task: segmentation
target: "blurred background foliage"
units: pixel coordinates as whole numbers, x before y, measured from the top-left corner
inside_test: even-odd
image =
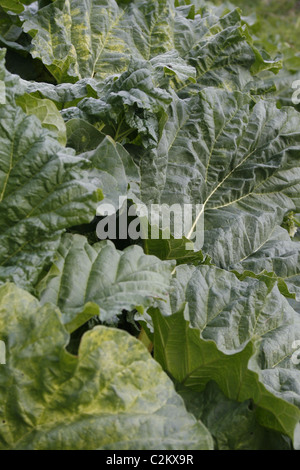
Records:
[[[252,0],[251,2],[244,0],[233,0],[231,4],[240,7],[245,17],[256,42],[264,45],[264,48],[271,54],[275,54],[279,52],[288,56],[298,55],[300,64],[300,0]],[[214,0],[213,3],[219,5],[225,3],[220,0]]]
[[[221,0],[213,0],[212,3],[226,9],[230,10],[235,7],[241,8],[244,22],[246,23],[254,42],[258,49],[265,51],[273,58],[281,58],[284,66],[277,76],[269,73],[265,73],[261,74],[261,79],[265,82],[269,81],[270,87],[275,84],[276,90],[275,95],[278,99],[278,108],[286,105],[293,106],[300,112],[300,104],[295,105],[292,101],[293,91],[293,82],[300,80],[300,0],[253,0],[250,2],[246,0],[233,0],[230,2],[224,2]]]

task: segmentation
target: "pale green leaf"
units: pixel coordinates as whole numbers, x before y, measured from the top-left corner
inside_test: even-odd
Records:
[[[216,88],[208,88],[200,92],[199,96],[186,100],[174,98],[169,111],[169,117],[157,148],[144,152],[141,156],[141,200],[147,204],[204,204],[204,243],[203,250],[210,255],[215,263],[222,267],[228,267],[241,261],[257,250],[267,241],[275,227],[281,223],[286,212],[296,209],[299,204],[298,194],[300,186],[300,176],[298,155],[300,150],[300,115],[291,108],[277,109],[276,104],[261,100],[256,105],[249,95],[238,92],[230,93]]]
[[[0,449],[5,450],[77,450],[116,449],[121,450],[160,449],[170,450],[212,449],[212,440],[206,428],[186,411],[182,399],[177,395],[171,382],[141,343],[125,332],[104,327],[97,327],[83,336],[77,358],[64,350],[69,338],[61,323],[59,310],[50,304],[41,306],[35,298],[11,284],[0,287],[0,339],[6,343],[6,364],[0,366]]]
[[[246,272],[246,275],[253,275],[257,276],[269,274],[269,277],[273,275],[279,284],[284,283],[288,291],[285,295],[292,294],[295,299],[300,303],[300,243],[291,239],[288,233],[284,228],[276,227],[266,242],[255,252],[238,264],[231,267],[241,275]]]
[[[28,19],[24,25],[25,31],[33,34],[33,57],[40,57],[59,83],[70,81],[74,82],[81,78],[93,77],[96,73],[99,77],[122,71],[126,68],[126,64],[131,54],[130,45],[128,38],[128,33],[122,24],[123,12],[114,0],[90,0],[86,3],[75,0],[57,0],[52,4],[48,5],[34,15],[28,14]]]
[[[157,300],[167,302],[169,293],[171,272],[174,266],[173,262],[164,262],[153,256],[144,255],[142,248],[135,246],[129,247],[123,251],[118,251],[110,240],[97,243],[92,246],[88,244],[86,238],[78,235],[64,235],[53,266],[48,275],[42,282],[39,288],[42,303],[51,302],[58,306],[62,312],[63,323],[67,325],[68,331],[73,331],[92,317],[98,315],[101,321],[112,323],[116,320],[116,316],[124,310],[130,311],[137,308],[141,314]]]
[[[75,157],[72,152],[64,149],[47,130],[43,129],[38,119],[34,116],[27,116],[19,107],[0,106],[0,212],[1,216],[0,257],[0,281],[12,280],[18,284],[30,288],[36,282],[42,268],[50,262],[58,246],[62,231],[69,227],[90,222],[93,218],[96,211],[97,202],[101,200],[102,194],[97,181],[90,174],[92,163],[85,158]]]
[[[23,3],[25,3],[18,0],[0,0],[0,5],[4,10],[13,12],[18,14],[23,12],[24,8]]]
[[[57,135],[57,139],[60,144],[64,146],[66,145],[67,138],[66,137],[66,127],[64,121],[55,105],[51,100],[45,99],[40,99],[33,96],[27,93],[24,94],[16,99],[16,104],[20,106],[27,115],[36,115],[41,122],[43,127],[52,131]]]
[[[249,35],[243,26],[239,12],[236,10],[222,17],[217,16],[217,11],[203,11],[201,15],[193,15],[190,9],[175,8],[173,0],[139,0],[119,5],[113,0],[90,0],[84,3],[77,0],[57,0],[35,13],[27,12],[24,30],[32,35],[32,55],[41,59],[59,83],[69,81],[74,82],[82,78],[95,77],[102,79],[110,75],[119,74],[126,70],[132,56],[138,59],[150,60],[157,56],[176,50],[189,67],[196,67],[196,77],[198,85],[219,85],[229,89],[243,88],[251,78],[251,68],[255,72],[265,69],[273,69],[277,71],[280,66],[276,61],[265,61],[252,44]],[[177,68],[176,75],[178,79],[177,88],[187,93],[197,92],[196,88],[190,86],[189,75]],[[188,82],[182,85],[182,80],[187,78]],[[192,77],[195,82],[194,71]],[[168,66],[166,72],[171,70]]]
[[[99,146],[106,136],[98,130],[95,126],[86,121],[82,119],[72,119],[67,122],[66,126],[67,134],[67,146],[75,149],[77,154],[92,150]]]
[[[170,316],[163,316],[157,311],[153,311],[155,357],[167,372],[173,376],[177,382],[196,391],[202,391],[210,379],[215,381],[228,398],[242,402],[251,398],[256,406],[255,414],[260,424],[293,438],[296,425],[300,419],[300,367],[293,362],[294,342],[300,340],[300,318],[280,293],[277,287],[267,287],[265,283],[252,279],[241,282],[233,274],[211,266],[178,266],[176,270],[176,277],[173,284],[174,289],[170,301],[172,312],[177,312]]]
[[[220,390],[215,382],[210,382],[203,392],[197,392],[185,387],[180,387],[178,391],[180,395],[184,398],[187,408],[191,412],[207,426],[214,439],[216,450],[291,450],[291,444],[289,439],[275,432],[262,427],[257,421],[255,413],[255,405],[249,400],[242,403],[228,399]]]
[[[145,147],[150,146],[156,146],[159,139],[162,126],[166,118],[166,111],[172,99],[170,94],[165,90],[156,86],[156,80],[154,68],[149,63],[144,61],[132,60],[129,65],[128,70],[122,74],[115,80],[110,79],[99,86],[98,94],[99,98],[88,98],[83,100],[78,106],[82,118],[93,124],[98,125],[102,124],[103,131],[111,135],[116,140],[122,142],[128,140],[137,143],[143,143]],[[74,112],[78,114],[78,109],[75,108]]]

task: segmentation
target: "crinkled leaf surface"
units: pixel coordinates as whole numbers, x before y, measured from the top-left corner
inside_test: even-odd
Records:
[[[47,277],[42,282],[40,287],[42,303],[51,302],[58,306],[62,312],[63,323],[71,330],[75,329],[93,316],[99,315],[101,321],[112,323],[117,315],[122,313],[124,309],[130,311],[136,308],[141,313],[158,299],[167,302],[170,288],[170,276],[174,266],[173,262],[164,262],[153,256],[146,256],[140,246],[131,246],[122,251],[118,251],[111,241],[98,242],[92,246],[88,244],[86,238],[78,235],[65,235],[57,254],[55,262]]]
[[[61,235],[65,229],[91,222],[96,214],[97,203],[105,196],[105,201],[114,204],[117,209],[119,196],[125,196],[128,188],[128,181],[126,171],[132,172],[132,162],[126,151],[109,137],[104,139],[95,150],[87,152],[76,157],[72,149],[63,149],[53,134],[43,128],[37,117],[27,115],[15,103],[15,99],[24,103],[24,95],[36,101],[36,98],[24,94],[24,84],[14,76],[0,69],[5,84],[6,100],[9,104],[0,106],[0,140],[1,144],[0,161],[0,206],[1,220],[0,281],[11,280],[21,286],[32,290],[42,270],[51,262],[59,244]],[[39,114],[39,108],[34,108],[34,113]]]
[[[170,77],[176,81],[184,83],[188,81],[192,82],[196,82],[196,70],[193,66],[189,65],[181,58],[176,50],[172,50],[163,54],[153,57],[150,62],[156,73],[156,79],[159,84],[164,82],[167,84],[165,77]]]
[[[169,110],[169,117],[157,148],[144,153],[141,163],[142,181],[142,199],[145,203],[190,204],[204,204],[205,239],[203,248],[220,267],[227,267],[239,262],[258,249],[270,236],[276,225],[281,224],[284,214],[298,206],[298,196],[300,177],[299,163],[300,139],[300,115],[291,108],[277,109],[275,104],[262,100],[254,104],[249,95],[238,92],[231,93],[215,88],[206,88],[197,97],[187,100],[181,100],[174,98]]]
[[[237,10],[220,18],[211,10],[195,15],[189,10],[174,8],[174,0],[137,0],[120,6],[113,0],[90,0],[86,3],[75,0],[57,0],[35,13],[27,12],[24,29],[33,36],[33,44],[32,55],[41,59],[59,83],[91,77],[103,78],[126,70],[131,57],[148,60],[176,49],[189,66],[195,66],[197,70],[197,83],[202,84],[211,84],[232,87],[244,87],[251,77],[250,70],[253,66],[256,72],[265,68],[278,70],[278,64],[265,62],[252,45],[249,36],[242,25],[240,16]],[[181,77],[177,75],[180,80],[185,79],[185,73]],[[178,88],[187,87],[181,83]]]
[[[0,43],[6,47],[17,50],[21,51],[29,49],[29,44],[24,44],[22,36],[23,31],[21,26],[21,22],[17,16],[8,14],[3,8],[0,1]]]
[[[82,119],[72,119],[66,123],[67,137],[67,143],[68,147],[74,148],[77,154],[92,150],[99,146],[106,136],[102,133],[94,126],[88,122]]]
[[[182,399],[176,394],[173,384],[149,354],[142,344],[125,332],[98,326],[83,337],[78,356],[72,356],[64,350],[69,337],[61,323],[59,310],[50,304],[43,306],[31,295],[11,284],[0,286],[0,337],[7,345],[7,364],[0,367],[0,449],[40,450],[151,449],[212,449],[212,440],[206,428],[186,411]]]
[[[256,73],[262,70],[271,68],[276,73],[282,65],[275,61],[265,61],[254,47],[244,26],[242,28],[240,12],[236,9],[224,15],[211,7],[201,9],[201,15],[197,15],[193,18],[184,14],[178,15],[175,21],[175,47],[188,63],[196,68],[196,85],[187,82],[177,88],[178,93],[184,97],[198,93],[199,87],[208,86],[219,86],[228,90],[243,89],[251,79],[250,71]]]
[[[291,445],[289,439],[273,431],[268,430],[262,427],[257,421],[255,413],[255,406],[249,400],[241,403],[228,399],[220,390],[215,382],[209,382],[203,392],[197,392],[186,387],[181,387],[178,391],[184,399],[188,410],[194,414],[197,419],[201,419],[204,424],[208,427],[214,439],[216,450],[291,450]]]
[[[39,0],[0,0],[0,44],[8,48],[6,72],[3,67],[4,51],[0,50],[0,103],[0,134],[0,283],[10,280],[41,295],[42,304],[12,285],[0,286],[0,339],[8,343],[8,364],[0,368],[0,441],[2,448],[59,449],[208,448],[213,444],[208,433],[185,410],[165,374],[138,343],[123,332],[102,327],[93,330],[83,337],[77,358],[66,353],[67,330],[74,333],[68,350],[77,351],[84,328],[78,328],[93,316],[135,332],[142,326],[140,341],[155,341],[155,356],[181,389],[195,416],[202,419],[212,432],[216,448],[283,448],[294,437],[294,448],[299,448],[299,353],[296,349],[300,334],[299,309],[298,246],[283,229],[291,211],[300,212],[299,184],[300,120],[295,110],[281,107],[292,102],[292,81],[298,78],[299,58],[292,51],[288,35],[280,45],[270,39],[268,19],[260,23],[266,26],[262,41],[249,35],[249,29],[257,33],[262,29],[254,17],[242,18],[239,10],[226,3],[217,8],[202,0],[142,0],[124,1],[104,0]],[[95,211],[101,197],[118,211],[120,196],[128,196],[131,203],[204,204],[205,233],[203,251],[187,251],[187,239],[145,240],[144,251],[136,245],[119,252],[110,241],[90,245],[83,236],[62,233],[67,230],[88,234],[90,244],[95,242]],[[285,69],[274,78],[282,62],[271,59],[282,51]],[[177,268],[150,255],[156,254],[162,259],[176,259]],[[169,299],[171,273],[177,272]],[[69,150],[62,147],[57,140],[65,144],[66,126]],[[207,385],[213,379],[222,391]],[[277,34],[272,18],[269,27]],[[261,43],[268,52],[258,52]],[[102,218],[105,205],[97,210]]]
[[[90,162],[90,169],[89,176],[95,185],[102,190],[104,197],[103,204],[107,203],[113,205],[117,211],[119,208],[119,196],[126,196],[129,182],[128,178],[130,178],[132,167],[135,167],[130,156],[124,148],[124,147],[117,143],[107,135],[95,150],[84,152],[81,156]],[[85,136],[84,133],[81,138],[85,144]]]
[[[91,77],[95,75],[100,78],[122,72],[126,69],[131,56],[147,59],[174,48],[172,40],[172,32],[174,9],[171,1],[167,0],[156,2],[133,2],[123,9],[113,0],[91,0],[87,3],[83,3],[76,0],[57,0],[34,15],[30,15],[24,26],[26,31],[30,31],[33,36],[33,57],[40,57],[58,81],[75,81],[80,78]]]
[[[300,418],[300,368],[292,360],[294,342],[300,339],[300,318],[280,293],[277,287],[269,288],[265,283],[250,279],[246,282],[239,281],[233,274],[211,266],[179,266],[176,270],[177,274],[173,284],[174,290],[171,296],[171,308],[174,314],[170,316],[162,316],[157,310],[153,312],[155,357],[162,365],[177,381],[194,390],[202,391],[207,382],[214,380],[228,398],[242,402],[251,398],[257,407],[255,412],[259,423],[266,427],[280,432],[293,438],[296,426]]]
[[[66,127],[64,121],[55,105],[51,100],[45,99],[40,99],[25,93],[24,95],[17,98],[15,103],[20,106],[27,115],[36,115],[41,122],[43,127],[52,131],[57,135],[58,142],[62,145],[66,145]]]
[[[34,116],[27,116],[20,107],[0,106],[0,212],[1,216],[0,255],[0,281],[12,280],[18,284],[30,288],[34,285],[43,266],[50,262],[57,248],[62,231],[71,226],[90,222],[95,214],[97,202],[101,200],[102,194],[97,183],[90,175],[91,164],[89,160],[74,156],[72,152],[64,149],[47,130],[43,129],[38,119]]]
[[[176,260],[177,265],[182,264],[211,264],[211,258],[200,250],[200,251],[187,250],[186,247],[190,243],[189,239],[185,238],[179,239],[173,239],[172,237],[169,239],[153,239],[149,238],[144,241],[145,249],[147,252],[149,254],[157,256],[163,260]]]
[[[30,15],[24,25],[25,31],[31,32],[34,37],[33,41],[34,49],[32,53],[34,57],[42,57],[44,62],[59,83],[69,81],[76,81],[81,78],[92,77],[98,72],[100,77],[119,72],[124,70],[131,53],[128,30],[122,22],[124,11],[120,9],[114,0],[90,0],[84,3],[77,0],[59,0],[38,11],[36,15]]]
[[[93,79],[84,79],[80,80],[74,84],[72,83],[63,83],[59,85],[54,85],[49,83],[37,82],[32,82],[20,79],[20,82],[24,91],[39,98],[44,98],[52,100],[56,105],[59,110],[73,106],[74,106],[84,98],[90,96],[97,96],[95,90],[99,83]]]
[[[276,76],[271,76],[270,78],[266,79],[266,83],[270,86],[274,84],[276,88],[276,90],[272,97],[273,99],[277,99],[280,106],[294,106],[299,112],[299,93],[298,91],[299,87],[295,88],[293,87],[294,83],[298,84],[300,79],[300,75],[299,68],[300,58],[298,57],[297,67],[295,71],[286,70],[286,69],[280,71],[280,73]]]
[[[281,227],[276,227],[268,240],[264,243],[262,247],[240,263],[232,267],[242,274],[245,272],[249,275],[253,274],[258,275],[266,273],[275,274],[278,278],[279,282],[284,281],[288,289],[289,293],[294,294],[298,302],[300,301],[300,243],[291,239],[287,231]]]
[[[83,118],[92,123],[103,123],[104,131],[111,134],[117,141],[121,139],[134,131],[138,133],[138,138],[143,142],[145,146],[149,145],[153,146],[157,145],[160,133],[160,122],[165,120],[166,110],[172,99],[171,95],[164,89],[156,87],[155,80],[154,68],[144,61],[133,60],[126,71],[116,80],[108,80],[106,84],[102,85],[98,93],[101,99],[92,98],[88,98],[82,101],[78,107],[82,113]]]

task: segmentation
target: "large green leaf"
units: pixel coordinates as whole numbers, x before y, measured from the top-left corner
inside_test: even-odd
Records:
[[[253,2],[249,3],[242,0],[235,0],[234,4],[239,4],[245,13],[249,14],[249,16],[244,16],[243,21],[247,24],[250,31],[253,35],[253,39],[258,48],[262,48],[273,56],[282,57],[283,68],[278,75],[269,74],[264,73],[261,78],[270,85],[275,83],[277,90],[275,93],[275,97],[279,102],[281,106],[294,105],[292,101],[293,92],[292,87],[293,82],[299,80],[300,56],[299,58],[300,43],[298,31],[299,29],[299,7],[296,0],[286,1],[284,0],[280,1],[272,0],[268,2],[264,1],[255,2],[255,15],[253,8]],[[299,103],[297,108],[299,111]]]
[[[65,235],[57,254],[55,262],[47,277],[43,280],[39,288],[42,303],[51,302],[58,306],[62,312],[63,323],[67,326],[68,330],[73,331],[92,317],[98,315],[101,321],[112,323],[117,315],[122,313],[124,309],[130,311],[137,308],[141,314],[158,299],[167,302],[169,293],[171,272],[174,266],[173,262],[163,262],[153,256],[144,255],[142,248],[134,246],[129,247],[123,251],[118,251],[110,241],[100,242],[92,246],[88,244],[86,238],[78,235]]]
[[[91,123],[100,125],[105,129],[102,131],[108,133],[117,140],[123,141],[129,135],[134,133],[131,139],[138,143],[142,142],[146,146],[156,146],[159,139],[162,123],[164,124],[166,117],[166,110],[172,99],[171,95],[165,90],[156,86],[155,79],[155,70],[151,65],[144,61],[133,60],[129,65],[127,71],[122,74],[118,79],[114,80],[109,79],[106,83],[100,85],[98,95],[100,99],[92,98],[88,98],[82,101],[78,106],[83,118]],[[79,112],[76,108],[74,112]]]
[[[99,146],[104,139],[106,135],[101,132],[93,125],[86,121],[82,119],[72,119],[68,121],[66,126],[67,132],[67,143],[68,147],[74,148],[77,154],[92,150]]]
[[[90,222],[95,217],[97,204],[104,196],[106,201],[114,204],[118,209],[120,196],[127,195],[128,182],[125,168],[131,165],[130,157],[122,147],[117,145],[109,138],[104,139],[96,149],[76,157],[71,149],[64,149],[50,132],[42,128],[40,121],[34,116],[27,116],[14,102],[14,96],[18,95],[17,100],[22,98],[22,86],[16,78],[3,72],[7,100],[10,104],[0,106],[0,140],[1,144],[0,161],[0,210],[1,216],[0,281],[12,280],[19,285],[32,289],[44,267],[51,262],[58,247],[61,235],[66,228]]]
[[[141,2],[133,3],[124,9],[120,8],[114,0],[89,0],[87,4],[76,0],[55,0],[57,1],[42,9],[35,15],[28,15],[28,19],[24,25],[25,31],[29,31],[34,36],[33,41],[34,48],[32,52],[34,57],[40,57],[59,82],[76,80],[82,78],[96,76],[100,78],[116,73],[122,72],[126,69],[131,56],[149,59],[154,56],[167,51],[173,49],[172,34],[173,13],[172,2],[168,0],[157,2]]]
[[[0,0],[0,6],[6,10],[17,14],[22,13],[24,9],[24,6],[22,5],[29,5],[35,1],[36,0]]]
[[[0,44],[15,50],[23,51],[29,49],[29,42],[28,38],[24,35],[22,27],[22,23],[17,15],[11,15],[7,13],[0,2]],[[21,9],[23,7],[20,5]]]
[[[294,297],[300,303],[300,243],[292,240],[287,231],[281,227],[275,227],[269,239],[255,252],[248,257],[232,267],[234,271],[238,272],[238,277],[243,277],[248,276],[276,278],[280,286],[283,293],[290,297]],[[287,292],[284,291],[286,285]]]
[[[300,210],[300,117],[295,109],[282,107],[291,103],[299,71],[298,36],[278,14],[282,2],[277,2],[276,15],[270,13],[276,2],[254,2],[259,9],[268,4],[265,18],[244,17],[229,1],[217,8],[205,0],[38,0],[0,0],[0,45],[8,48],[4,69],[4,50],[0,50],[0,340],[6,342],[8,363],[0,368],[0,449],[28,449],[187,449],[212,447],[211,432],[216,448],[287,448],[292,438],[294,448],[300,448],[300,376],[299,372],[300,308],[299,241],[293,241],[284,229]],[[200,221],[204,215],[204,245],[201,251],[191,251],[191,231],[184,237],[144,241],[144,251],[136,244],[120,252],[110,241],[96,242],[96,208],[102,196],[122,218],[124,195],[133,203],[192,204]],[[96,315],[104,323],[136,332],[137,321],[143,328],[139,338],[151,351],[153,340],[155,357],[175,383],[198,422],[187,412],[167,376],[140,344],[121,331],[98,326],[81,338],[87,321]],[[39,296],[40,302],[28,294],[5,281],[12,281]],[[290,25],[298,25],[294,9],[289,16]],[[101,223],[107,206],[97,209]],[[278,52],[283,58],[284,70],[274,77],[281,66]],[[116,240],[116,246],[128,245],[128,240]]]
[[[90,174],[92,163],[85,158],[75,157],[71,151],[66,151],[48,131],[43,129],[38,119],[34,116],[27,116],[20,107],[0,106],[0,212],[1,216],[0,255],[0,281],[13,280],[18,284],[30,288],[36,281],[43,266],[50,262],[58,246],[61,233],[65,228],[92,221],[97,203],[103,197],[96,180]]]
[[[294,106],[299,112],[300,108],[298,86],[296,88],[292,88],[294,84],[298,84],[300,80],[300,74],[299,70],[300,66],[300,57],[297,57],[297,67],[296,71],[292,70],[292,71],[283,69],[276,77],[272,76],[268,78],[265,78],[265,82],[269,85],[267,86],[275,85],[276,89],[275,93],[272,94],[271,99],[277,99],[279,107],[286,106]]]
[[[77,93],[76,88],[83,90],[86,82],[86,92],[87,98],[82,100],[77,106],[67,107],[61,113],[67,122],[76,118],[94,125],[99,130],[111,136],[120,142],[153,147],[156,147],[167,117],[166,111],[173,97],[167,90],[174,86],[173,79],[180,80],[190,80],[194,81],[195,69],[189,66],[179,57],[177,51],[156,56],[152,61],[132,59],[128,66],[128,69],[117,78],[112,76],[102,82],[96,83],[92,79],[79,81],[76,85],[60,85],[55,88],[58,92],[65,90],[67,97],[70,92]],[[40,92],[45,93],[41,86],[36,86]],[[50,90],[47,86],[46,94],[50,95]],[[58,98],[51,92],[54,99]]]
[[[23,12],[24,8],[23,3],[18,0],[0,0],[0,6],[7,11],[10,11],[14,13],[19,13]]]
[[[300,340],[300,318],[280,293],[277,286],[269,287],[264,283],[253,279],[241,283],[233,274],[211,266],[178,266],[176,271],[171,298],[171,310],[176,313],[170,316],[162,316],[157,309],[153,312],[155,357],[169,374],[182,384],[196,391],[202,391],[210,380],[216,381],[226,397],[242,402],[251,398],[256,406],[255,414],[260,424],[293,438],[296,426],[300,419],[300,369],[293,359],[295,341]]]
[[[26,93],[22,96],[17,98],[16,102],[23,110],[27,115],[36,115],[39,119],[44,127],[52,131],[56,134],[58,142],[62,145],[66,145],[66,127],[64,121],[55,105],[51,100],[45,99],[39,99]]]
[[[298,194],[300,186],[299,154],[300,148],[300,115],[292,108],[277,109],[275,104],[262,100],[254,104],[249,95],[238,92],[231,93],[215,88],[206,88],[197,97],[187,100],[173,99],[169,112],[169,119],[166,124],[157,148],[146,152],[142,155],[140,164],[142,175],[141,197],[144,203],[189,204],[203,204],[205,229],[204,236],[204,249],[220,267],[227,267],[237,263],[258,249],[270,236],[276,225],[281,224],[285,213],[299,206]]]
[[[0,366],[0,449],[36,450],[155,449],[209,449],[213,447],[210,434],[202,424],[186,412],[182,399],[177,395],[171,382],[141,343],[123,331],[101,327],[97,327],[85,335],[81,341],[78,358],[66,352],[65,347],[69,338],[60,321],[60,311],[49,303],[42,307],[34,297],[10,284],[0,287],[0,339],[6,343],[6,364]]]
[[[250,68],[257,72],[264,68],[278,70],[279,65],[271,61],[264,61],[256,49],[252,46],[250,38],[242,24],[238,10],[220,18],[210,11],[195,15],[194,10],[175,8],[173,0],[138,0],[120,6],[113,0],[90,0],[84,3],[77,0],[57,0],[34,14],[27,11],[24,30],[32,35],[33,39],[32,55],[41,59],[59,83],[66,81],[75,81],[81,78],[93,77],[102,78],[125,71],[132,55],[138,59],[148,60],[176,49],[184,60],[191,66],[196,66],[198,84],[216,84],[229,87],[242,87],[251,79]],[[186,86],[181,83],[178,87]]]
[[[44,98],[52,100],[56,105],[59,110],[72,106],[76,106],[82,99],[91,96],[98,96],[94,90],[97,86],[97,82],[93,79],[83,79],[74,84],[70,83],[65,83],[58,85],[54,85],[49,83],[37,82],[32,82],[20,79],[20,82],[22,86],[22,93],[26,92],[38,98]]]
[[[52,4],[38,11],[36,15],[30,15],[24,26],[25,31],[29,31],[34,37],[33,42],[34,48],[32,52],[33,57],[40,57],[59,83],[66,81],[76,81],[80,78],[93,77],[96,73],[102,76],[123,71],[131,52],[127,31],[121,23],[124,12],[114,0],[90,0],[84,3],[77,0],[58,0]]]
[[[186,387],[181,387],[178,391],[184,399],[188,410],[194,414],[197,419],[201,419],[213,436],[216,450],[291,450],[291,445],[288,439],[278,433],[263,428],[257,421],[255,413],[255,406],[250,400],[240,403],[229,399],[222,393],[214,382],[210,382],[203,392],[197,392]]]
[[[80,156],[88,161],[90,165],[89,178],[91,178],[95,185],[101,189],[105,199],[101,202],[104,204],[107,203],[112,204],[117,211],[119,208],[119,196],[126,196],[132,173],[138,172],[130,156],[124,148],[108,136],[106,136],[98,146],[93,150],[81,154]],[[81,140],[85,141],[86,136],[82,133]]]
[[[9,74],[1,67],[0,72],[5,85],[6,100],[9,104],[0,106],[0,141],[1,145],[0,158],[0,212],[1,216],[0,273],[0,281],[13,280],[16,284],[32,289],[44,267],[50,264],[59,245],[61,235],[65,229],[91,222],[96,214],[97,203],[105,196],[105,201],[114,204],[118,210],[120,196],[126,196],[129,182],[126,171],[131,174],[133,165],[127,152],[110,138],[106,138],[93,150],[76,157],[73,150],[63,148],[49,131],[42,128],[40,121],[34,116],[28,116],[14,103],[16,96],[22,103],[23,87],[18,78]],[[39,114],[38,108],[34,108],[34,112]],[[2,58],[5,51],[1,51]]]
[[[196,68],[196,85],[187,82],[177,87],[177,92],[183,97],[198,93],[199,86],[218,86],[229,90],[238,89],[243,89],[251,79],[251,73],[255,74],[263,70],[270,69],[275,73],[279,71],[282,66],[280,62],[271,60],[264,60],[258,51],[252,44],[251,38],[242,24],[240,12],[236,9],[225,15],[213,8],[209,7],[201,9],[201,15],[197,15],[191,20],[190,14],[186,19],[185,15],[177,15],[175,22],[175,47],[188,63]]]

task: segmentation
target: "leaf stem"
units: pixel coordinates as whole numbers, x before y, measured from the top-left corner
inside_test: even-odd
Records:
[[[149,352],[150,353],[152,353],[153,349],[153,344],[148,337],[144,329],[145,328],[142,328],[138,337],[138,341],[139,340],[142,342]]]

